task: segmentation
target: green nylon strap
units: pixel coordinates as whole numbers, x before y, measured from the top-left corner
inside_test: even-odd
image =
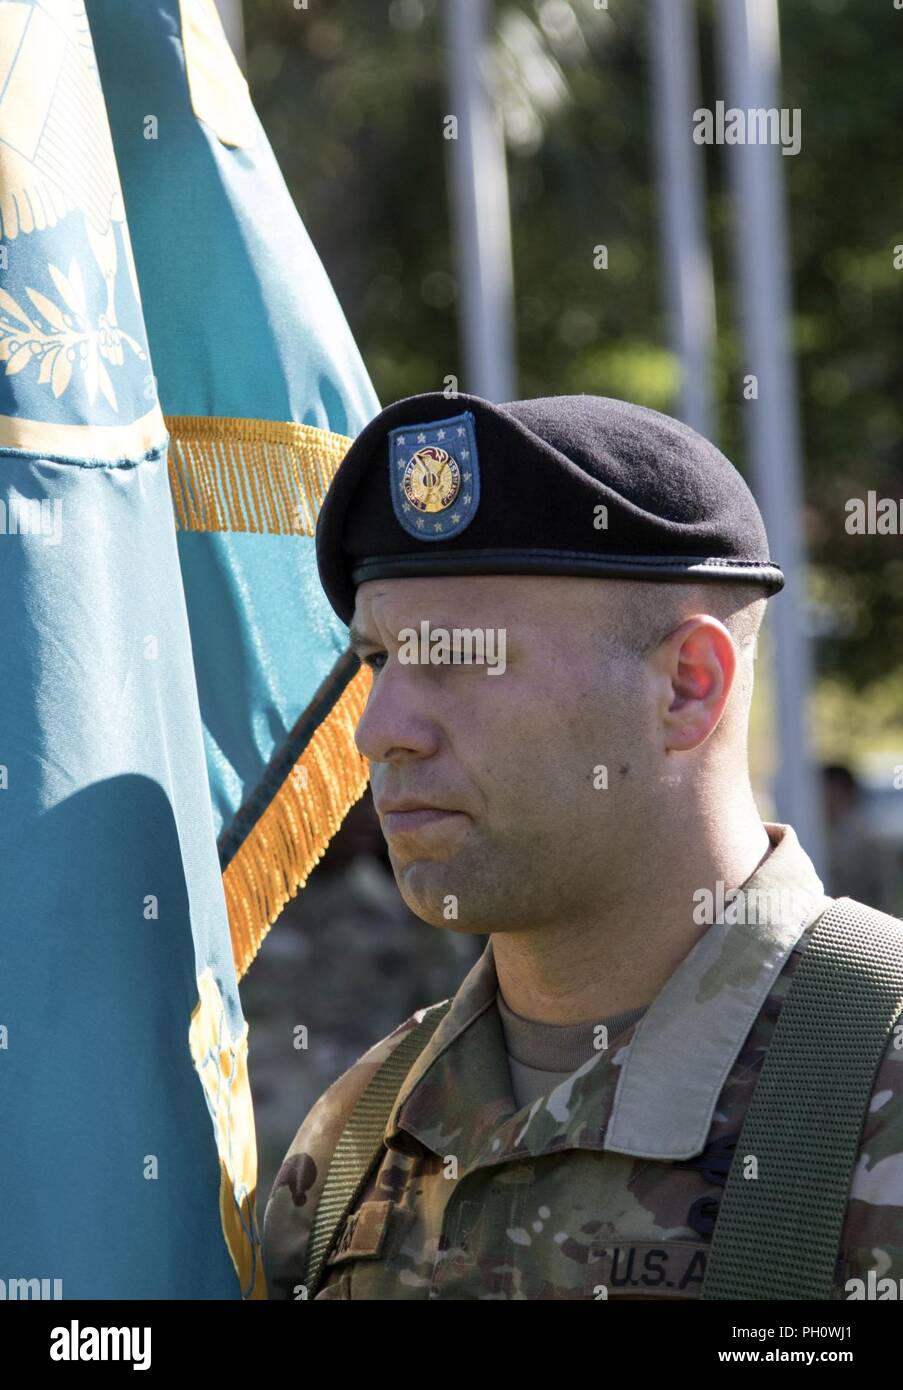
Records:
[[[387,1121],[401,1086],[416,1059],[451,1006],[452,1000],[448,999],[428,1008],[422,1020],[404,1038],[380,1066],[358,1099],[336,1145],[314,1219],[307,1252],[304,1278],[308,1299],[314,1298],[321,1284],[327,1259],[346,1219],[353,1209],[372,1171],[384,1152],[383,1137]]]
[[[831,1296],[849,1190],[875,1076],[894,1024],[903,1009],[903,922],[848,898],[838,898],[816,923],[792,980],[738,1140],[716,1222],[701,1295],[703,1299],[828,1300]],[[757,1178],[742,1176],[747,1155],[757,1158]]]

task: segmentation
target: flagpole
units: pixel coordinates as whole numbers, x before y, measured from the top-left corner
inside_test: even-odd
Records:
[[[786,590],[771,603],[779,756],[774,784],[778,818],[792,824],[817,868],[824,868],[822,815],[815,769],[807,749],[806,704],[812,681],[812,655],[804,621],[805,587],[805,551],[802,529],[803,496],[795,366],[790,344],[791,313],[788,251],[781,150],[772,145],[747,143],[724,147],[734,200],[734,228],[744,338],[743,377],[756,377],[756,399],[744,398],[743,413],[757,498],[762,509],[772,554],[786,574]],[[776,0],[721,0],[719,33],[725,105],[745,110],[776,107],[779,90],[779,32]]]
[[[692,116],[699,103],[699,80],[691,0],[652,0],[648,13],[652,64],[657,188],[671,345],[681,367],[680,416],[687,424],[711,438],[714,430],[711,396],[711,368],[715,328],[714,295],[711,260],[705,234],[704,211],[705,199],[703,152],[692,140]]]
[[[485,58],[488,27],[487,0],[445,0],[444,11],[450,103],[443,125],[451,166],[451,182],[465,382],[462,388],[494,401],[511,400],[515,393],[513,313],[513,287],[508,190],[503,130],[486,83]]]
[[[246,58],[245,49],[242,4],[242,0],[215,0],[223,27],[231,47],[240,66],[244,71]]]

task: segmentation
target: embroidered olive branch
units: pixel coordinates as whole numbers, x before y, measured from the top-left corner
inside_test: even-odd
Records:
[[[77,359],[83,376],[89,403],[93,404],[99,390],[113,410],[118,410],[115,389],[103,360],[120,367],[124,361],[123,342],[143,361],[146,356],[139,343],[101,312],[96,328],[90,325],[82,277],[77,264],[73,259],[67,275],[52,263],[47,266],[65,308],[38,291],[26,286],[26,292],[35,308],[50,328],[45,328],[5,290],[0,287],[0,361],[6,362],[5,375],[15,375],[33,362],[40,362],[38,384],[49,385],[58,399],[70,384],[73,368]]]

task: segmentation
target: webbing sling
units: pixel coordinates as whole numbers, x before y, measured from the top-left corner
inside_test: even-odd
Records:
[[[327,1259],[346,1219],[353,1209],[372,1171],[384,1152],[383,1137],[388,1118],[402,1083],[414,1062],[451,1006],[452,1000],[448,999],[427,1009],[423,1019],[404,1038],[374,1074],[357,1101],[336,1145],[314,1219],[308,1246],[304,1278],[308,1299],[314,1298],[321,1284]]]
[[[877,1068],[903,1004],[903,922],[850,899],[839,898],[826,910],[813,929],[786,996],[738,1141],[716,1222],[701,1295],[703,1299],[742,1299],[825,1300],[830,1299],[853,1170]],[[743,1178],[744,1163],[748,1154],[757,1158],[757,1177]]]

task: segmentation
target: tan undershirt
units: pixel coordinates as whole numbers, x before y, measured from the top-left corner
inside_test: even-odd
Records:
[[[515,1102],[519,1110],[550,1091],[601,1050],[594,1045],[600,1023],[607,1028],[609,1047],[615,1038],[643,1015],[648,1006],[642,1006],[604,1019],[571,1025],[548,1024],[526,1019],[511,1010],[497,990],[496,1003],[503,1028]]]

